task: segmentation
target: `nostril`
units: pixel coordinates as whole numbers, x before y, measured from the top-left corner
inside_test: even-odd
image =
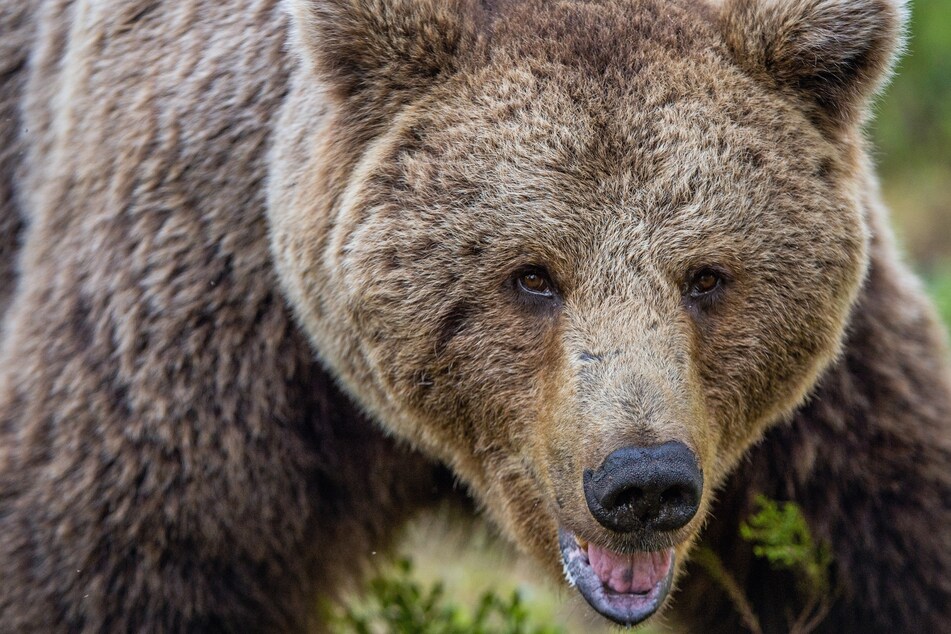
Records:
[[[660,499],[661,504],[665,506],[679,506],[684,504],[687,502],[688,496],[686,492],[683,488],[678,486],[670,488],[662,492]]]
[[[612,500],[605,500],[605,506],[614,507],[616,508],[632,506],[638,503],[644,496],[644,491],[638,488],[631,487],[633,488],[622,489]]]

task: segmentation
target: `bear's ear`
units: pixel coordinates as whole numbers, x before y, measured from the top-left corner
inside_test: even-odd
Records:
[[[800,102],[814,121],[833,132],[846,126],[861,122],[870,99],[883,84],[889,73],[902,41],[905,12],[903,0],[727,0],[721,8],[720,23],[727,44],[737,62],[749,72],[768,81]]]
[[[294,44],[334,96],[371,110],[402,102],[456,71],[460,49],[471,43],[473,23],[471,3],[464,0],[289,0],[293,24]]]

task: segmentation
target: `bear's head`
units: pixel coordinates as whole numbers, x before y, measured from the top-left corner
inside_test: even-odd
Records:
[[[801,403],[840,348],[849,313],[868,264],[864,194],[870,185],[860,127],[870,99],[886,75],[900,38],[902,6],[885,0],[732,0],[715,7],[689,0],[292,0],[292,48],[302,59],[274,137],[269,200],[273,252],[285,291],[319,356],[355,400],[383,427],[450,465],[502,530],[556,573],[562,569],[596,611],[619,623],[634,624],[659,609],[709,510],[713,493],[752,442]]]

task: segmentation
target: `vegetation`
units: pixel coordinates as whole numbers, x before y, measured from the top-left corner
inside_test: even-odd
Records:
[[[832,587],[831,573],[832,555],[828,545],[815,541],[800,508],[796,504],[789,502],[780,503],[761,496],[756,501],[759,510],[740,526],[740,535],[752,545],[754,554],[767,560],[774,569],[792,571],[796,577],[800,592],[807,600],[797,617],[789,623],[789,634],[807,634],[815,630],[827,614],[835,598],[836,589]]]
[[[878,106],[877,116],[870,130],[885,197],[892,211],[901,241],[912,261],[924,276],[935,283],[939,303],[943,301],[945,319],[951,318],[948,305],[951,294],[951,15],[946,0],[916,0],[910,5],[911,19],[907,50],[900,63],[895,78]]]
[[[756,556],[767,559],[774,569],[794,570],[804,592],[817,592],[823,595],[829,594],[829,569],[832,561],[831,552],[824,544],[814,542],[807,523],[798,506],[790,502],[778,503],[760,495],[755,502],[760,509],[740,526],[740,535],[753,545],[753,551]]]
[[[561,634],[563,630],[555,625],[540,625],[535,623],[517,590],[505,597],[491,591],[484,592],[473,610],[469,610],[447,597],[442,581],[426,587],[413,578],[412,563],[407,559],[400,559],[389,573],[376,578],[370,584],[368,595],[362,602],[348,606],[335,620],[334,631],[344,634]]]
[[[363,600],[352,603],[334,616],[334,630],[340,634],[563,634],[564,629],[533,616],[517,590],[505,596],[492,590],[484,591],[473,609],[466,608],[457,598],[449,597],[441,580],[425,585],[415,578],[410,559],[398,560],[392,569],[370,582],[367,596]],[[815,629],[827,613],[835,594],[830,581],[831,553],[824,544],[816,543],[798,506],[789,502],[779,503],[761,496],[756,502],[758,510],[741,525],[740,534],[751,546],[755,555],[764,558],[776,569],[792,571],[807,602],[789,625],[789,634],[807,634]],[[762,630],[750,603],[717,556],[710,549],[700,548],[694,554],[694,560],[726,591],[748,630],[754,634],[761,634]]]
[[[951,329],[951,261],[949,261],[942,270],[931,277],[930,290],[934,299],[939,312],[942,316],[946,325]]]
[[[911,26],[905,55],[901,59],[896,75],[879,107],[873,131],[882,171],[890,177],[903,175],[913,179],[920,170],[930,170],[937,166],[943,170],[951,168],[951,96],[951,17],[945,0],[916,0],[911,6]],[[944,205],[948,201],[945,190]]]

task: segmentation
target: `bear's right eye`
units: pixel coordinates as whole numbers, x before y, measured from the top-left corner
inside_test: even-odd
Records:
[[[515,278],[515,286],[519,292],[533,299],[553,299],[555,296],[555,287],[548,273],[543,268],[537,267],[529,267],[516,273]]]
[[[537,273],[527,273],[520,276],[519,281],[521,289],[533,294],[548,296],[552,295],[551,285],[545,277]]]

